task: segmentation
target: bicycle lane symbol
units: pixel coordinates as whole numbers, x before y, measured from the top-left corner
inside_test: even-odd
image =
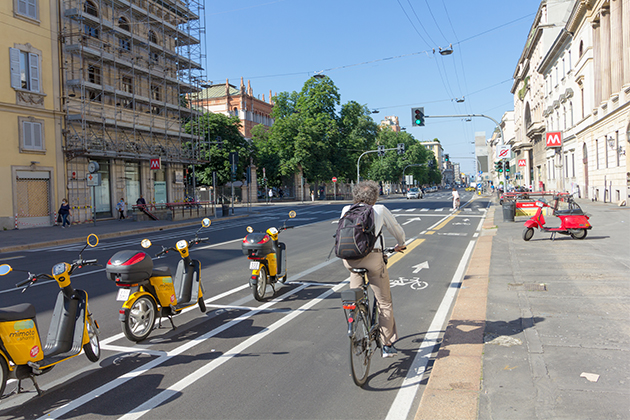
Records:
[[[409,285],[413,290],[422,290],[428,287],[428,283],[419,279],[419,277],[415,277],[410,279],[400,277],[397,279],[390,279],[390,288],[401,286],[405,286]]]

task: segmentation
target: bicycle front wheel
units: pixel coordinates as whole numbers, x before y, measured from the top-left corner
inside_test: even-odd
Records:
[[[357,307],[353,314],[353,320],[351,329],[350,344],[350,364],[352,377],[356,385],[361,387],[366,383],[369,372],[370,363],[371,359],[370,338],[368,323],[369,316],[364,307]]]

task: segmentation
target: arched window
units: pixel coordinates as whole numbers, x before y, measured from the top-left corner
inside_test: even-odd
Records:
[[[158,42],[157,36],[156,35],[154,31],[150,30],[149,30],[148,34],[148,38],[150,42],[157,44]]]
[[[129,23],[128,22],[126,18],[122,17],[120,17],[118,21],[118,26],[122,29],[128,31],[126,32],[131,32]]]
[[[530,126],[531,124],[531,114],[530,107],[529,103],[526,103],[524,115],[524,119],[525,125],[526,128]]]
[[[98,17],[98,10],[96,6],[93,2],[88,0],[84,4],[84,12],[88,14],[93,16]]]

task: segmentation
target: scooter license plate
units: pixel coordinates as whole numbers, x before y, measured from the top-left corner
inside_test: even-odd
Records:
[[[128,288],[122,288],[120,289],[119,289],[116,300],[119,301],[126,301],[128,298],[130,294],[130,289]]]
[[[258,270],[260,266],[260,262],[256,261],[251,261],[250,264],[249,269],[252,270]]]

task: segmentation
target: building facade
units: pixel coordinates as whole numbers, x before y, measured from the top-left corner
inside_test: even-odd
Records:
[[[204,0],[61,0],[59,38],[62,63],[60,98],[64,114],[63,145],[67,194],[71,205],[76,207],[75,220],[83,221],[98,217],[110,217],[115,214],[116,203],[123,197],[130,208],[142,194],[148,203],[183,202],[186,192],[185,178],[187,164],[200,163],[197,144],[201,140],[185,132],[182,121],[193,121],[201,115],[182,100],[187,93],[199,91],[204,76],[200,17],[204,12]],[[95,174],[89,175],[88,166],[89,162],[97,162],[98,168]]]
[[[50,225],[54,220],[54,214],[65,194],[64,160],[61,145],[62,128],[61,107],[57,77],[60,65],[57,40],[53,35],[57,33],[57,2],[46,0],[9,0],[0,3],[0,44],[8,59],[0,70],[0,122],[4,132],[2,138],[3,152],[0,158],[0,177],[5,180],[0,186],[0,195],[4,198],[0,204],[0,228],[9,229]]]

